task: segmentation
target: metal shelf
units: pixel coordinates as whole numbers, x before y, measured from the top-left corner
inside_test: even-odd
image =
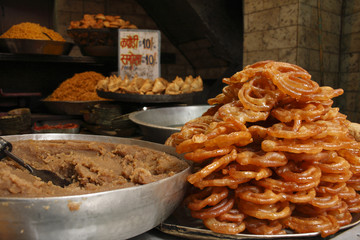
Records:
[[[116,57],[91,57],[89,56],[75,57],[64,55],[47,55],[25,54],[2,53],[1,53],[0,54],[0,61],[26,62],[45,62],[50,63],[48,62],[59,63],[68,63],[91,64],[117,64],[117,60]]]

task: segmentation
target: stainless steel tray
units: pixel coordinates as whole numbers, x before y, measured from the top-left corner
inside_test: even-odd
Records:
[[[176,208],[183,198],[187,187],[186,178],[190,173],[190,167],[183,171],[170,177],[149,184],[109,191],[88,194],[68,196],[36,198],[24,198],[4,197],[0,198],[0,239],[14,239],[21,240],[50,239],[54,240],[71,239],[100,239],[104,240],[125,239],[139,235],[155,227],[167,218]],[[164,145],[132,139],[115,137],[74,134],[30,134],[22,135],[3,136],[7,140],[11,142],[28,139],[39,140],[80,140],[100,142],[120,143],[140,146],[162,151],[180,157],[173,148]],[[71,210],[69,204],[78,206],[78,210]]]
[[[206,228],[199,219],[192,218],[188,209],[181,205],[176,209],[172,215],[157,227],[157,229],[165,233],[175,236],[187,238],[192,239],[211,240],[230,239],[228,240],[251,239],[299,239],[319,237],[318,239],[322,239],[319,232],[305,233],[293,233],[292,231],[288,231],[287,234],[277,235],[262,235],[248,234],[242,233],[234,235],[228,235],[224,234],[216,233]],[[353,214],[353,218],[352,222],[348,225],[340,227],[340,230],[345,230],[355,226],[360,222],[360,213],[355,213],[357,214]]]
[[[68,55],[74,45],[73,43],[67,42],[58,41],[44,40],[22,39],[0,38],[0,52],[6,52],[22,54],[36,54],[59,55]]]

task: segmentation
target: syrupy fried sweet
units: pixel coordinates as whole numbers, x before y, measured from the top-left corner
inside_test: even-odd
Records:
[[[185,158],[194,162],[193,173],[186,178],[193,187],[187,198],[187,205],[191,212],[192,217],[201,219],[205,227],[217,233],[236,234],[241,232],[266,235],[273,234],[285,234],[285,230],[292,230],[297,233],[320,232],[322,237],[326,237],[336,232],[343,226],[352,222],[352,214],[360,213],[360,195],[355,192],[360,190],[360,143],[355,140],[356,127],[347,120],[345,115],[340,113],[338,108],[332,107],[333,98],[342,94],[344,90],[318,85],[307,71],[294,64],[270,61],[263,61],[245,67],[242,71],[235,73],[232,77],[223,79],[226,85],[220,94],[208,101],[213,107],[200,117],[192,120],[184,125],[180,132],[173,133],[164,144],[176,147],[177,153],[183,153]],[[243,217],[233,218],[234,212],[239,216]],[[224,196],[219,193],[226,192]]]
[[[174,156],[158,151],[147,148],[132,145],[71,140],[24,140],[22,141],[13,142],[13,153],[37,169],[46,169],[57,173],[61,176],[72,181],[72,184],[64,188],[54,185],[50,182],[47,183],[32,175],[26,170],[13,161],[6,158],[0,161],[0,197],[43,197],[52,196],[75,195],[117,189],[150,183],[173,175],[187,168],[188,164]]]

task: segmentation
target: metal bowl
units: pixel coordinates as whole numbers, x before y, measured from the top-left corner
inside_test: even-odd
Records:
[[[102,28],[100,29],[68,29],[67,32],[68,34],[80,48],[81,52],[84,56],[117,56],[117,52],[118,50],[117,46],[118,40],[118,28]]]
[[[85,29],[67,29],[67,31],[68,35],[72,38],[77,45],[82,46],[112,46],[116,47],[117,46],[118,38],[118,29],[116,28],[101,28],[97,29],[87,28]]]
[[[24,54],[38,54],[59,55],[68,55],[74,45],[73,43],[60,41],[42,40],[25,39],[21,39],[1,38],[0,41],[0,52],[6,52]]]
[[[169,136],[174,133],[180,131],[181,127],[187,122],[202,115],[205,112],[212,106],[208,105],[199,105],[197,106],[187,106],[171,107],[151,109],[143,111],[134,112],[129,115],[130,120],[138,124],[140,128],[145,139],[154,142],[160,143],[164,143]]]
[[[155,227],[167,218],[176,208],[183,199],[186,188],[186,178],[190,173],[190,167],[183,171],[166,179],[144,185],[116,190],[80,195],[56,197],[32,198],[0,198],[0,239],[24,239],[28,240],[37,239],[85,239],[126,239],[143,233]],[[173,148],[158,144],[132,139],[113,137],[76,134],[30,134],[26,135],[20,135],[4,136],[5,139],[11,142],[30,139],[37,140],[83,140],[137,145],[165,152],[177,156]],[[75,211],[71,206],[79,207]]]

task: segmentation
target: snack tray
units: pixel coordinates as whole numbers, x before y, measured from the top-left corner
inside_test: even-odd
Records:
[[[214,240],[227,239],[235,240],[244,239],[283,239],[283,240],[292,238],[299,239],[309,238],[316,239],[322,239],[320,236],[320,232],[304,233],[294,233],[288,230],[287,234],[275,235],[260,235],[241,233],[235,235],[215,233],[210,230],[205,228],[200,219],[192,218],[188,209],[181,205],[175,211],[172,215],[156,228],[160,231],[174,236],[192,239]],[[357,214],[352,214],[353,218],[352,222],[349,224],[341,227],[340,230],[345,230],[355,226],[360,222],[360,213],[355,213]]]
[[[111,99],[123,102],[149,103],[163,103],[167,102],[168,103],[172,102],[185,103],[193,100],[193,97],[199,94],[201,94],[201,92],[195,92],[184,94],[170,95],[166,94],[156,95],[152,95],[130,94],[124,94],[120,93],[103,91],[97,90],[98,97],[99,96],[103,98],[110,99]]]

